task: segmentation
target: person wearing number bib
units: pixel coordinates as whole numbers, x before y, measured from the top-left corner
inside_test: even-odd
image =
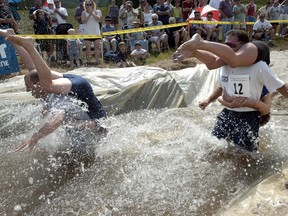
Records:
[[[220,139],[223,138],[233,142],[238,146],[246,149],[250,151],[254,151],[258,149],[258,137],[261,109],[270,109],[269,105],[260,107],[259,106],[261,95],[265,85],[270,93],[276,90],[284,96],[288,98],[288,90],[287,85],[276,77],[269,67],[270,61],[270,55],[269,48],[263,42],[253,43],[249,43],[249,38],[246,32],[239,30],[232,30],[227,33],[225,44],[214,43],[209,41],[204,42],[199,35],[194,36],[185,46],[181,45],[178,50],[173,54],[173,61],[179,61],[187,57],[195,57],[204,63],[210,69],[220,68],[221,71],[220,80],[221,85],[217,89],[208,99],[198,104],[202,110],[210,103],[218,98],[222,93],[223,88],[230,97],[225,97],[223,93],[223,101],[228,104],[218,116],[216,124],[211,133]],[[231,108],[230,103],[239,104]],[[210,44],[209,48],[205,47]],[[234,61],[236,57],[237,61]]]

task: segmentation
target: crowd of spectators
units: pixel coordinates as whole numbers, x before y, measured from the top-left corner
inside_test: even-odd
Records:
[[[172,48],[176,49],[196,33],[200,34],[203,39],[214,41],[225,41],[227,31],[233,28],[247,31],[251,40],[262,40],[272,45],[272,41],[275,36],[280,36],[287,37],[288,33],[287,22],[282,23],[274,20],[288,20],[288,0],[283,0],[279,4],[279,0],[271,0],[264,5],[258,8],[253,0],[249,0],[248,4],[243,4],[242,0],[155,0],[155,4],[151,4],[146,0],[140,0],[136,7],[132,1],[122,0],[121,5],[117,5],[115,0],[111,0],[111,4],[108,7],[108,13],[104,17],[93,0],[79,0],[79,4],[75,9],[74,18],[80,26],[75,26],[71,32],[78,34],[97,35],[97,38],[87,38],[76,42],[85,49],[86,57],[86,62],[89,63],[93,55],[94,60],[91,62],[99,63],[101,56],[116,56],[120,51],[120,47],[126,46],[127,58],[137,60],[141,59],[140,64],[144,63],[151,52],[160,53]],[[29,17],[34,23],[33,27],[35,34],[57,34],[56,30],[59,25],[67,23],[68,14],[66,8],[62,6],[60,0],[47,0],[47,5],[43,6],[42,0],[35,0],[34,5],[29,11]],[[7,0],[0,0],[0,28],[12,28],[18,33],[20,17],[14,14],[8,6]],[[37,40],[40,52],[45,52],[50,62],[54,58],[55,40]],[[207,5],[219,10],[219,15],[220,21],[235,22],[241,22],[230,24],[215,24],[212,12],[208,13],[203,17],[197,8]],[[207,23],[192,23],[187,25],[163,28],[163,25],[187,22],[191,17],[192,13],[193,20],[200,20],[211,21],[211,24]],[[137,31],[133,32],[133,29],[137,29],[145,27],[157,27],[161,27],[148,31]],[[120,35],[112,32],[123,29],[131,29],[131,32]],[[135,53],[141,53],[146,49],[145,56],[141,55],[135,59]],[[77,59],[76,66],[80,64]],[[69,44],[74,40],[69,39]],[[71,52],[71,47],[66,51]],[[104,36],[100,38],[102,32]]]

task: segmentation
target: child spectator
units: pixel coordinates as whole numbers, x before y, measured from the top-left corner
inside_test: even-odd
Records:
[[[69,56],[70,62],[67,62],[67,65],[74,66],[74,63],[76,63],[76,66],[79,67],[80,65],[80,59],[82,48],[82,42],[78,39],[74,38],[71,38],[67,39],[67,52]],[[73,29],[71,27],[68,31],[68,34],[71,35],[75,35],[76,33],[77,32]]]
[[[119,51],[117,55],[115,57],[115,62],[117,66],[117,67],[121,68],[126,67],[132,67],[136,66],[135,63],[131,62],[126,59],[128,59],[128,55],[126,50],[126,46],[125,42],[120,42],[119,45]]]
[[[148,58],[148,54],[147,50],[146,50],[142,48],[142,44],[140,42],[136,42],[135,44],[135,48],[131,53],[130,55],[134,61],[138,63],[139,61],[139,64],[144,65],[146,61],[147,56]]]

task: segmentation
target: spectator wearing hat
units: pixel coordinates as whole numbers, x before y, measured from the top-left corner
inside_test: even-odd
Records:
[[[115,4],[115,0],[111,0],[111,5],[109,5],[108,10],[108,14],[111,18],[111,25],[113,25],[117,31],[118,28],[119,18],[118,19],[119,15],[119,9],[117,5]]]
[[[103,44],[105,52],[110,52],[110,47],[112,47],[112,51],[115,52],[116,52],[117,48],[117,41],[115,37],[117,35],[105,35],[103,38]],[[117,30],[116,29],[112,24],[111,26],[111,18],[110,16],[106,16],[105,19],[105,25],[102,26],[102,33],[108,32],[112,32]]]
[[[253,25],[253,29],[254,35],[253,33],[253,38],[257,40],[261,40],[265,41],[269,43],[272,43],[272,41],[271,39],[274,34],[274,30],[273,27],[269,21],[265,19],[265,14],[263,13],[259,15],[260,19]]]
[[[129,40],[130,44],[129,43],[131,52],[133,50],[134,50],[136,42],[142,41],[141,42],[142,47],[148,51],[148,46],[149,44],[147,39],[146,41],[147,33],[145,31],[141,31],[139,32],[132,32],[128,34],[127,35],[127,39]],[[140,28],[141,23],[139,19],[135,19],[135,21],[133,23],[133,28],[138,29],[136,28]]]
[[[128,56],[129,58],[126,48],[126,43],[124,42],[120,42],[118,46],[119,46],[119,51],[115,57],[115,62],[117,66],[117,67],[121,68],[126,67],[134,67],[136,66],[134,62],[128,61]]]
[[[147,50],[146,50],[142,48],[142,44],[140,42],[136,42],[135,45],[135,47],[133,51],[132,51],[130,55],[135,62],[139,64],[144,65],[148,56],[148,54]]]

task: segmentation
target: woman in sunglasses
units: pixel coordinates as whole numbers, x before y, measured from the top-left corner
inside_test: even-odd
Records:
[[[99,62],[100,50],[100,33],[101,35],[100,28],[100,24],[102,16],[102,14],[100,10],[96,10],[96,4],[91,0],[87,0],[84,2],[84,6],[85,10],[82,13],[81,18],[84,25],[84,34],[91,35],[95,35],[95,38],[89,38],[85,39],[86,47],[86,55],[87,63],[89,62],[91,47],[91,41],[95,42],[94,43],[94,52],[96,59],[96,64],[100,63]]]
[[[249,42],[249,38],[246,32],[241,30],[230,30],[227,34],[226,40],[224,44],[208,41],[202,39],[199,34],[195,34],[191,39],[180,46],[173,55],[173,61],[177,62],[190,57],[194,57],[206,64],[209,69],[213,69],[228,65],[234,68],[239,67],[249,66],[259,61],[264,60],[269,66],[270,62],[270,52],[269,48],[265,43],[261,41],[257,41]]]

